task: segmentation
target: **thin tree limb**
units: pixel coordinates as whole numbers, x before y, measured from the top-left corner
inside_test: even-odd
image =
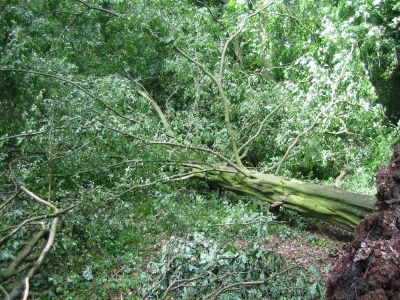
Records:
[[[48,73],[34,70],[30,70],[13,68],[9,67],[10,68],[0,68],[0,71],[16,72],[23,73],[27,73],[44,76],[47,77],[59,80],[66,83],[70,84],[91,98],[98,102],[109,110],[117,116],[128,121],[135,123],[135,121],[125,116],[112,107],[106,102],[93,94],[83,87],[77,83],[73,81],[61,76]]]
[[[226,127],[229,137],[231,141],[232,151],[236,161],[238,168],[244,169],[244,168],[237,150],[236,134],[231,123],[230,118],[230,102],[225,93],[222,85],[220,80],[209,71],[208,68],[192,57],[179,47],[175,45],[172,45],[173,48],[190,62],[196,66],[207,76],[211,79],[215,86],[222,100],[224,108],[223,112],[224,114],[225,127]],[[150,34],[158,40],[162,42],[162,40],[149,29]]]
[[[17,233],[21,228],[34,222],[50,218],[53,218],[65,213],[77,206],[73,205],[65,209],[57,210],[59,211],[49,214],[41,215],[30,218],[23,221],[19,224],[15,226],[8,227],[1,230],[0,231],[1,232],[12,230],[7,236],[3,237],[0,241],[0,245]]]
[[[5,136],[0,138],[0,141],[5,140],[16,138],[31,137],[29,136],[39,135],[47,132],[45,131],[47,130],[40,130],[40,131],[25,133],[20,134],[11,136]]]
[[[263,284],[267,283],[269,279],[278,276],[296,268],[301,268],[298,266],[292,266],[288,268],[287,268],[280,272],[272,274],[266,280],[250,281],[238,282],[223,286],[222,286],[218,289],[209,295],[204,298],[206,299],[217,299],[217,297],[221,294],[231,290],[237,287],[246,287]]]
[[[41,198],[27,189],[26,187],[22,186],[20,186],[20,189],[26,194],[36,201],[50,208],[55,212],[59,211],[58,210],[58,208],[53,204],[52,203]]]
[[[50,230],[49,237],[45,245],[38,258],[31,269],[29,271],[27,275],[24,280],[25,284],[25,288],[23,296],[25,300],[26,299],[27,299],[29,292],[29,281],[30,279],[36,272],[41,266],[43,263],[45,258],[50,251],[54,243],[57,227],[59,221],[59,217],[55,217],[57,218],[54,218],[51,224]]]
[[[141,137],[128,133],[122,131],[118,129],[109,127],[103,125],[104,128],[110,130],[110,131],[114,131],[139,140],[144,144],[147,145],[163,145],[173,147],[188,149],[195,151],[201,152],[205,152],[217,157],[227,164],[235,169],[242,174],[246,176],[247,176],[246,172],[233,163],[227,158],[218,152],[207,148],[200,147],[187,145],[176,143],[171,142],[153,141],[149,141]]]
[[[229,37],[226,41],[223,48],[221,55],[220,62],[219,77],[219,82],[222,86],[224,69],[225,59],[226,53],[229,45],[232,41],[235,38],[242,32],[246,25],[248,20],[255,16],[275,3],[274,2],[274,1],[270,3],[263,6],[252,13],[245,17],[241,23],[239,25],[237,30],[232,34]]]
[[[264,127],[265,123],[276,114],[279,109],[290,99],[288,98],[287,98],[283,101],[261,121],[255,134],[252,136],[238,149],[239,153],[244,149],[247,147],[247,149],[250,147],[253,142],[259,135]]]
[[[7,269],[4,273],[0,273],[0,277],[4,278],[2,279],[7,279],[14,275],[16,269],[23,260],[30,254],[32,250],[39,241],[48,233],[48,229],[43,229],[35,234],[26,244],[22,249],[16,256],[15,258],[10,264]]]
[[[0,205],[0,211],[9,203],[17,197],[21,192],[21,190],[18,190],[15,194],[5,201]]]
[[[211,171],[215,170],[215,168],[211,168],[213,169],[206,169],[204,170],[187,172],[187,173],[178,174],[168,177],[167,178],[154,181],[148,183],[142,184],[137,185],[117,195],[116,198],[118,198],[123,195],[136,189],[149,187],[160,183],[164,183],[176,181],[185,180],[194,177],[195,174]]]
[[[81,0],[75,0],[89,8],[90,9],[100,11],[106,13],[115,17],[122,18],[125,16],[119,14],[115,12],[101,7],[95,6],[90,4],[85,1]]]
[[[157,103],[149,94],[144,88],[141,84],[137,83],[140,87],[141,85],[142,90],[138,90],[138,93],[144,98],[150,102],[154,109],[157,113],[167,133],[171,138],[175,138],[175,135],[171,128],[171,127],[165,115]]]

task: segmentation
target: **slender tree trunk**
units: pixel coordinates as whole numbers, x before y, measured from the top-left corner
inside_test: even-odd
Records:
[[[213,182],[223,188],[237,193],[250,195],[273,204],[277,203],[288,209],[310,216],[317,218],[345,229],[350,230],[359,224],[366,214],[370,213],[373,209],[376,197],[348,192],[332,186],[326,186],[303,182],[283,177],[257,172],[252,172],[247,176],[243,175],[233,168],[227,167],[221,167],[216,170],[200,173],[196,173],[196,177]]]

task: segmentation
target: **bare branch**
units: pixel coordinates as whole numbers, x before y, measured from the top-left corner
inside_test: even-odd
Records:
[[[20,186],[20,189],[29,196],[36,201],[50,208],[55,212],[59,211],[58,210],[58,208],[53,204],[52,203],[45,200],[41,198],[27,189],[26,187],[22,186]]]

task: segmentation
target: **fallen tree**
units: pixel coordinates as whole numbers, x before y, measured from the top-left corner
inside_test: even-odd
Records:
[[[102,83],[102,75],[66,71],[62,74],[56,68],[18,64],[7,65],[0,68],[0,73],[31,75],[42,78],[26,86],[37,86],[58,100],[45,101],[44,96],[32,99],[42,105],[39,117],[33,115],[26,131],[8,136],[0,137],[0,143],[10,139],[27,140],[50,133],[46,143],[46,137],[26,147],[29,151],[21,151],[21,155],[29,156],[29,164],[22,162],[21,166],[28,169],[47,162],[50,170],[32,172],[35,176],[22,176],[16,180],[23,183],[26,178],[48,178],[50,188],[61,177],[66,178],[89,173],[101,169],[106,174],[111,168],[142,162],[145,169],[151,163],[157,163],[160,171],[153,182],[141,175],[131,178],[128,186],[123,182],[109,188],[119,198],[135,189],[172,181],[178,181],[193,178],[212,182],[224,189],[258,198],[276,206],[281,206],[308,216],[314,217],[351,231],[374,208],[374,197],[352,193],[330,186],[312,184],[280,176],[286,171],[285,167],[296,153],[301,153],[301,143],[309,137],[312,132],[319,128],[318,135],[349,136],[355,134],[347,126],[354,121],[346,115],[349,107],[360,107],[364,102],[364,95],[357,95],[350,99],[346,88],[356,89],[352,75],[359,81],[358,74],[351,68],[354,44],[348,44],[338,60],[332,63],[327,72],[325,64],[320,66],[318,80],[311,80],[314,75],[306,73],[295,82],[311,82],[310,86],[320,85],[319,98],[313,94],[319,91],[305,86],[296,90],[293,96],[306,98],[304,104],[310,105],[309,96],[317,98],[297,123],[296,118],[292,118],[293,127],[282,126],[281,132],[290,131],[279,137],[281,144],[279,149],[268,157],[258,160],[259,165],[251,164],[246,160],[252,146],[261,140],[267,126],[280,112],[291,99],[289,93],[269,103],[260,102],[259,106],[269,106],[260,112],[245,110],[249,115],[242,119],[231,117],[231,102],[239,89],[229,93],[231,86],[224,81],[225,67],[232,68],[227,62],[231,43],[235,43],[250,19],[262,13],[269,16],[282,16],[282,12],[274,10],[272,1],[247,14],[223,44],[219,62],[209,62],[210,66],[217,66],[215,70],[211,69],[189,49],[181,45],[171,37],[145,26],[147,35],[161,48],[172,52],[192,64],[199,74],[195,79],[196,85],[204,81],[204,86],[211,84],[215,91],[206,90],[212,102],[217,98],[222,102],[213,108],[222,109],[218,113],[209,109],[210,103],[203,104],[207,108],[196,113],[204,115],[208,123],[210,114],[215,117],[215,136],[226,139],[226,145],[221,146],[207,138],[191,139],[186,133],[188,126],[179,130],[169,121],[178,116],[180,111],[163,114],[169,99],[180,87],[177,83],[176,90],[164,101],[156,101],[152,92],[146,90],[144,81],[140,79],[142,74],[137,74],[137,79],[115,73],[117,91],[109,90],[106,94],[95,84]],[[15,273],[26,257],[22,248],[21,261],[15,260],[6,271],[0,270],[0,284],[13,280],[19,283],[16,289],[6,286],[13,296],[21,293],[21,288],[25,286],[24,296],[29,294],[29,280],[38,270],[54,242],[54,236],[59,214],[68,210],[54,209],[54,213],[28,218],[17,226],[21,228],[43,218],[52,218],[55,223],[27,241],[29,247],[42,246],[35,248],[38,262],[35,266],[23,265],[23,271],[30,267],[32,271],[28,273]],[[134,101],[141,97],[154,110],[159,120],[151,123],[162,125],[155,130],[148,123],[140,124]],[[87,148],[103,150],[117,140],[134,145],[123,153],[122,160],[115,163],[115,153],[89,152],[80,158],[80,151],[84,152]],[[124,15],[78,1],[89,10],[106,14],[124,23],[127,19]],[[54,117],[54,129],[60,136],[58,143],[56,161],[52,162],[51,156],[46,149],[52,149],[51,135]],[[76,163],[77,168],[93,158],[94,163],[90,169],[72,169],[74,173],[53,174],[52,167],[53,163],[57,165],[56,170],[61,173]],[[165,147],[155,154],[147,155],[152,159],[156,157],[157,161],[145,161],[143,147]],[[0,244],[5,247],[16,236],[6,233],[15,227],[8,227],[3,230],[6,234]],[[96,156],[103,156],[113,162],[107,166],[99,166],[100,160]],[[288,81],[288,85],[283,84],[280,93],[296,86],[292,81]],[[88,133],[84,141],[73,138],[86,129]],[[85,188],[91,188],[94,181],[99,179],[94,177],[83,184]],[[196,88],[194,107],[198,105],[201,92]],[[193,131],[200,136],[205,129],[200,124]],[[9,160],[10,175],[14,174],[13,160]],[[276,124],[287,118],[287,112],[283,112]],[[277,136],[258,146],[278,141]],[[45,126],[43,120],[46,114],[51,121]],[[48,190],[49,204],[55,191]],[[195,123],[198,119],[192,120],[190,113],[186,123]],[[72,183],[68,188],[69,192],[76,192]],[[136,153],[133,159],[130,151],[136,147]],[[250,84],[245,89],[252,91],[254,86]],[[99,180],[97,184],[101,186],[105,180]],[[250,92],[243,97],[254,97]],[[52,108],[53,102],[57,102],[56,109]],[[237,107],[241,99],[235,98]],[[68,101],[76,108],[71,110]],[[0,211],[6,206],[0,203]],[[133,185],[122,193],[123,188]],[[271,80],[273,86],[280,84]],[[303,103],[298,101],[292,107]],[[151,119],[151,113],[145,117]],[[246,105],[252,107],[253,102]]]
[[[221,167],[214,170],[201,173],[195,173],[195,177],[214,182],[220,187],[234,192],[253,196],[259,199],[264,200],[273,205],[278,205],[305,215],[317,218],[345,229],[352,229],[357,226],[364,216],[372,211],[375,201],[373,196],[362,195],[342,190],[332,186],[326,186],[303,182],[296,180],[259,172],[252,171],[244,175],[231,167]]]
[[[211,148],[186,143],[176,134],[159,104],[139,81],[130,78],[134,84],[136,92],[152,106],[160,121],[168,140],[152,140],[145,136],[133,134],[107,124],[102,124],[103,128],[116,134],[125,136],[135,140],[142,145],[156,145],[174,148],[184,151],[191,151],[193,158],[199,153],[212,155],[220,164],[211,164],[194,159],[195,163],[186,162],[172,163],[186,169],[184,173],[173,175],[166,179],[157,180],[153,183],[160,183],[185,179],[195,177],[214,182],[223,188],[239,193],[251,195],[275,205],[279,205],[306,215],[315,217],[346,229],[353,229],[374,206],[374,197],[347,192],[334,187],[305,183],[292,179],[280,177],[284,165],[290,159],[299,143],[322,122],[330,122],[335,108],[347,102],[346,98],[340,96],[338,91],[344,81],[353,53],[353,46],[338,68],[338,75],[331,84],[327,103],[321,107],[314,117],[308,121],[308,126],[300,130],[288,145],[282,156],[273,168],[256,171],[251,171],[244,165],[243,160],[247,155],[251,147],[260,136],[267,123],[272,120],[278,111],[282,109],[289,98],[285,99],[265,116],[258,125],[254,133],[239,146],[238,133],[231,121],[231,103],[224,86],[225,63],[231,42],[244,31],[248,21],[255,16],[265,11],[274,16],[275,11],[267,11],[274,3],[267,3],[245,17],[234,32],[227,37],[221,52],[218,71],[214,73],[203,64],[176,44],[159,37],[155,32],[147,27],[148,35],[168,48],[172,48],[177,54],[183,57],[192,64],[206,77],[210,79],[222,103],[222,110],[225,128],[230,144],[230,158]],[[23,73],[49,78],[70,85],[90,98],[119,121],[134,124],[136,121],[120,112],[107,101],[98,96],[82,85],[67,77],[36,70],[21,69],[12,67],[3,67],[0,71]],[[111,11],[89,6],[89,9],[101,12],[124,21],[124,16]],[[137,188],[142,188],[153,184],[146,183],[137,185],[118,195],[120,196]],[[101,116],[102,112],[90,109],[97,116]],[[22,137],[18,135],[7,138]]]

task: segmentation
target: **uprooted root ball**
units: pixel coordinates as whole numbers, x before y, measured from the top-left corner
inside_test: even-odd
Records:
[[[340,256],[331,273],[328,280],[327,299],[400,299],[400,148],[396,147],[392,158],[388,166],[381,167],[376,175],[377,199],[374,212],[366,216],[356,229],[353,236],[353,240],[342,249]]]

